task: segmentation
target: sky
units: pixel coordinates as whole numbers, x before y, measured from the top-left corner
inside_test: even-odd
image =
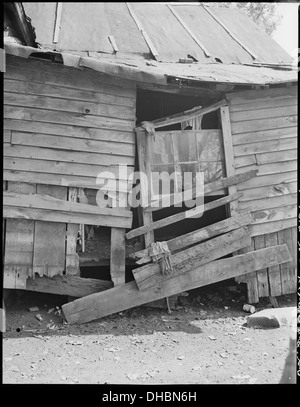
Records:
[[[277,13],[281,14],[283,17],[279,25],[272,35],[273,39],[283,48],[291,55],[296,59],[298,55],[298,8],[299,4],[295,3],[279,3],[277,9]]]

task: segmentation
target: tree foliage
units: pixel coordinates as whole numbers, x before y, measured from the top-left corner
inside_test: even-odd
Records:
[[[265,30],[269,35],[275,30],[279,23],[282,17],[276,14],[276,9],[278,4],[261,2],[256,3],[254,2],[217,2],[200,2],[200,4],[207,5],[213,7],[231,7],[240,9],[243,13],[249,16],[257,25]]]

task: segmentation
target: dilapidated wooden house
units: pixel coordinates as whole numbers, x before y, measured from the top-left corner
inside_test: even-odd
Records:
[[[4,147],[3,198],[4,288],[30,290],[82,297],[65,305],[63,309],[68,322],[83,322],[217,281],[234,278],[247,284],[249,302],[254,303],[264,296],[274,297],[296,291],[296,244],[297,74],[289,54],[237,9],[205,7],[195,3],[45,3],[5,3],[4,10],[6,67],[4,75]],[[180,192],[187,189],[197,198],[195,182],[197,172],[204,174],[204,213],[197,217],[181,204]],[[159,173],[176,174],[169,194],[163,196],[153,180],[147,183],[130,175],[138,169],[149,175]],[[156,241],[166,241],[172,266],[169,275],[163,273],[149,251]],[[134,208],[127,199],[133,186],[139,188],[143,207]],[[189,186],[183,186],[184,172],[193,173]],[[162,204],[166,198],[170,199],[169,205]]]

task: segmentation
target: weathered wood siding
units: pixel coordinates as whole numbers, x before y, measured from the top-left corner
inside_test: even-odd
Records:
[[[296,226],[297,208],[296,204],[297,180],[297,106],[296,87],[275,89],[250,91],[227,95],[229,106],[235,167],[235,173],[242,173],[252,169],[258,169],[257,177],[238,185],[237,190],[245,193],[238,205],[238,211],[249,210],[254,217],[252,249],[259,249],[283,243],[287,244],[294,260],[294,264],[285,264],[256,272],[244,279],[248,284],[249,301],[257,302],[259,297],[271,295],[275,296],[295,292],[296,288]]]
[[[134,85],[92,71],[75,69],[47,61],[41,61],[8,56],[4,84],[4,162],[3,175],[7,185],[7,191],[22,194],[31,193],[50,196],[64,200],[74,201],[79,188],[99,189],[96,180],[99,173],[108,171],[121,181],[118,187],[120,191],[128,191],[128,186],[125,170],[119,171],[119,164],[127,165],[130,173],[134,168],[135,152],[135,115],[136,93]],[[6,225],[6,247],[5,260],[6,270],[10,276],[22,269],[23,275],[32,276],[35,272],[50,276],[66,273],[75,274],[79,264],[76,259],[76,243],[77,231],[76,227],[59,221],[51,222],[36,220],[23,220],[27,217],[25,208],[23,219],[8,219]]]

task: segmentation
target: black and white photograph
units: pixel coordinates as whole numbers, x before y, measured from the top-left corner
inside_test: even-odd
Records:
[[[63,385],[70,392],[84,384],[98,388],[97,404],[121,402],[127,405],[172,402],[204,403],[200,390],[207,385],[226,385],[241,388],[245,385],[297,385],[300,368],[297,349],[300,314],[297,267],[299,218],[297,210],[298,26],[298,2],[5,2],[2,7],[4,36],[0,56],[3,89],[2,302],[0,321],[2,336],[2,385]]]

